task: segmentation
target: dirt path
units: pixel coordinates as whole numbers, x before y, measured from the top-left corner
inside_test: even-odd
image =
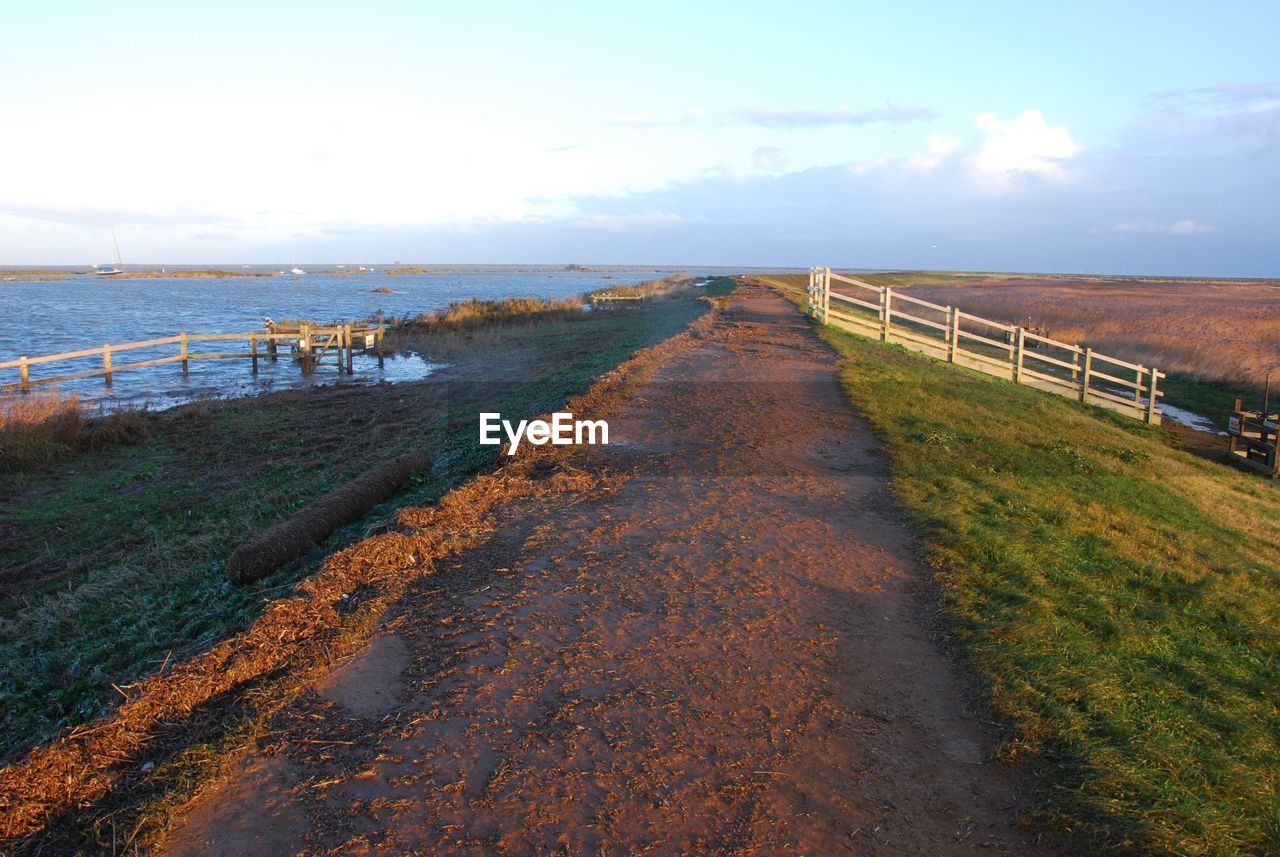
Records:
[[[551,506],[516,503],[493,538],[424,581],[395,607],[368,648],[326,678],[226,780],[190,804],[168,839],[169,853],[609,853],[871,854],[1036,853],[1033,836],[1014,828],[1019,782],[989,761],[992,745],[967,714],[958,681],[927,633],[926,577],[888,492],[885,464],[875,441],[841,396],[831,356],[788,303],[761,289],[747,288],[710,332],[666,363],[610,421],[612,446],[583,449],[570,459],[576,468],[619,471],[621,486],[603,496],[562,495]]]

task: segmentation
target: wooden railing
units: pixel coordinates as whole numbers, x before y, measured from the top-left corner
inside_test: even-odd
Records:
[[[1280,413],[1270,411],[1265,401],[1263,411],[1245,411],[1241,400],[1236,398],[1228,426],[1229,448],[1234,460],[1266,473],[1274,478],[1280,477]]]
[[[994,321],[856,279],[832,273],[828,267],[810,269],[808,290],[808,313],[818,321],[895,344],[995,376],[1095,405],[1156,425],[1161,422],[1159,380],[1166,376],[1156,369],[1118,359],[1084,347],[1058,341],[1013,325]],[[835,291],[833,283],[841,285],[842,291]]]
[[[310,374],[330,356],[336,357],[338,372],[352,374],[354,353],[376,353],[380,368],[384,362],[382,345],[385,327],[341,325],[328,327],[313,327],[302,323],[296,330],[284,331],[273,328],[245,333],[180,334],[149,340],[104,345],[100,347],[33,357],[21,356],[16,359],[0,362],[0,372],[16,373],[17,379],[0,384],[0,392],[29,392],[33,387],[92,377],[102,377],[109,387],[117,373],[153,366],[180,363],[183,376],[188,374],[190,361],[214,359],[246,359],[251,361],[253,374],[257,374],[260,360],[297,359],[303,374]],[[93,359],[98,365],[91,369],[41,377],[33,376],[32,369],[46,364]],[[114,358],[123,352],[163,347],[177,345],[177,354],[125,363],[116,362]],[[247,343],[247,350],[222,352],[191,351],[192,342],[238,341]]]

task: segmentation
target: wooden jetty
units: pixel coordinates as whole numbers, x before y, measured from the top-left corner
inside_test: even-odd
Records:
[[[245,333],[183,333],[163,338],[123,343],[106,343],[100,347],[32,357],[23,356],[0,363],[0,372],[17,372],[17,379],[0,384],[0,392],[30,392],[33,387],[92,377],[102,377],[109,387],[116,374],[151,366],[180,363],[183,376],[188,374],[191,361],[218,359],[241,359],[250,361],[253,374],[258,374],[260,360],[297,359],[302,374],[310,374],[327,361],[335,362],[339,374],[352,374],[355,353],[376,355],[380,369],[384,364],[383,342],[386,327],[361,325],[313,326],[305,323],[287,331],[278,325],[269,325],[264,330]],[[33,368],[67,361],[94,361],[94,368],[44,376],[33,375]],[[156,349],[176,345],[176,353],[130,362],[117,362],[118,355],[141,349]],[[192,344],[201,342],[244,343],[241,350],[205,351],[191,348]]]

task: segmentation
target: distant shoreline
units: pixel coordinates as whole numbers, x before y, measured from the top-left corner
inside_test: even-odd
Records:
[[[569,274],[666,273],[681,272],[693,269],[706,270],[706,266],[477,266],[473,267],[388,265],[381,267],[350,266],[338,267],[333,266],[304,268],[304,274],[296,274],[289,270],[277,270],[275,266],[255,266],[249,269],[198,268],[143,266],[100,278],[105,281],[128,279],[219,279],[243,277],[262,278],[276,277],[369,275],[506,274]],[[19,268],[0,268],[0,282],[33,282],[93,278],[97,279],[95,270],[56,267],[46,268],[27,266]]]

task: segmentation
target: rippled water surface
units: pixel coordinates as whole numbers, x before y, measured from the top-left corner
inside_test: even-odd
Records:
[[[543,271],[514,273],[350,274],[256,277],[138,279],[110,279],[79,276],[60,281],[0,282],[0,362],[17,358],[169,336],[179,333],[223,333],[262,330],[264,319],[302,318],[321,323],[338,323],[382,315],[401,317],[434,311],[465,298],[493,299],[512,296],[567,297],[610,285],[636,283],[664,276],[668,273]],[[189,377],[183,378],[178,363],[117,373],[109,390],[100,377],[60,383],[60,391],[74,391],[111,407],[149,403],[160,407],[202,396],[240,395],[283,385],[337,381],[332,363],[304,380],[294,361],[264,362],[255,380],[247,360],[192,361]],[[415,357],[390,359],[382,370],[372,357],[356,357],[354,381],[403,380],[426,376],[434,367]],[[32,378],[99,368],[100,357],[32,367]],[[177,345],[114,354],[115,365],[174,355]],[[244,344],[193,343],[192,350],[229,351],[248,347]],[[17,369],[0,370],[0,384],[18,381]]]

